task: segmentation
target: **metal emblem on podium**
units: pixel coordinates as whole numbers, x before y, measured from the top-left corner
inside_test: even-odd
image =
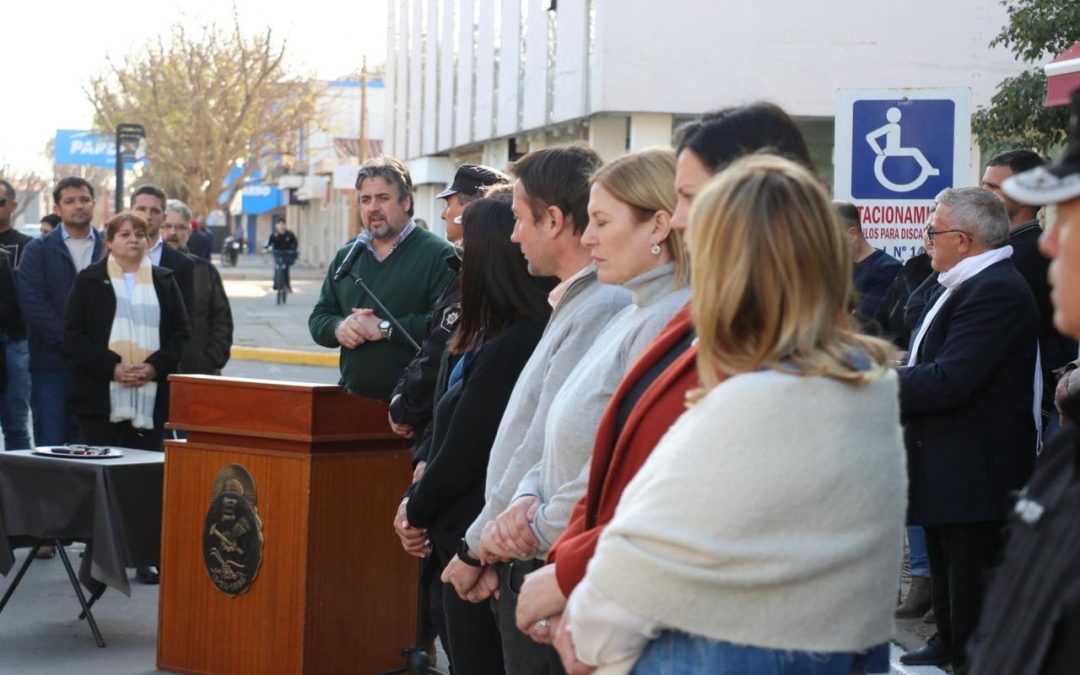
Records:
[[[212,500],[206,516],[203,537],[204,561],[210,580],[218,590],[230,596],[236,596],[247,591],[256,578],[262,559],[263,540],[262,523],[257,511],[257,493],[254,479],[246,468],[237,464],[230,464],[221,469],[212,484]]]

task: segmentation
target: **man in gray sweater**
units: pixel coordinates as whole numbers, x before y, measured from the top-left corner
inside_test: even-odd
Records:
[[[620,287],[600,283],[580,239],[588,221],[589,178],[602,162],[588,146],[551,147],[527,154],[511,168],[516,180],[513,193],[513,210],[517,221],[512,240],[520,245],[532,275],[557,277],[560,282],[550,295],[553,311],[544,335],[518,379],[490,453],[485,490],[485,507],[466,533],[458,554],[444,570],[443,581],[452,584],[461,596],[476,603],[487,599],[497,587],[502,589],[494,603],[501,634],[507,675],[537,675],[563,672],[557,653],[550,646],[537,644],[515,626],[516,597],[525,574],[544,564],[542,560],[513,561],[481,560],[480,540],[484,529],[495,527],[495,519],[510,504],[524,475],[539,462],[544,450],[547,414],[555,394],[614,315],[631,301],[629,293]]]

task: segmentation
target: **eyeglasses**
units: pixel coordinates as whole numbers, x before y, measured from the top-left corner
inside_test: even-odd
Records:
[[[6,198],[0,198],[0,208],[4,207],[8,204],[8,199]]]
[[[970,234],[963,230],[957,229],[934,230],[932,226],[926,225],[925,232],[927,238],[932,240],[937,236],[948,233],[960,233],[971,238]]]

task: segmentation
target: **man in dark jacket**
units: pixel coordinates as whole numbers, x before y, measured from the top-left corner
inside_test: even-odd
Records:
[[[871,246],[863,234],[858,208],[850,202],[834,202],[842,225],[846,230],[852,249],[854,261],[853,270],[853,282],[859,297],[854,312],[855,317],[864,327],[872,322],[887,293],[902,267],[900,261]]]
[[[195,263],[193,278],[193,306],[189,309],[192,316],[191,335],[180,362],[180,373],[219,375],[229,359],[233,335],[233,322],[230,305],[219,273],[210,261],[192,256]],[[193,235],[190,209],[182,201],[171,199],[166,202],[166,210],[161,232],[166,244],[185,254],[189,254],[187,246]]]
[[[58,445],[76,441],[78,436],[74,419],[69,413],[66,401],[70,371],[70,362],[63,344],[63,327],[65,307],[77,273],[102,257],[102,236],[91,225],[95,200],[93,188],[87,180],[77,177],[68,177],[60,180],[53,192],[54,205],[62,221],[61,225],[49,235],[30,242],[23,253],[17,272],[17,288],[20,307],[27,325],[30,351],[31,395],[35,442],[37,446]]]
[[[1008,219],[1003,202],[982,187],[943,190],[927,233],[932,264],[944,289],[926,307],[911,343],[907,365],[898,370],[909,474],[909,523],[923,526],[929,558],[933,607],[939,631],[923,648],[901,656],[903,664],[951,664],[963,673],[966,642],[974,630],[983,599],[983,576],[996,561],[1001,544],[1001,528],[1011,504],[1011,495],[1030,477],[1037,451],[1039,410],[1034,399],[1034,384],[1040,379],[1036,363],[1039,314],[1027,284],[1011,262],[1012,247],[1008,246]]]
[[[16,191],[8,181],[0,179],[0,248],[8,254],[3,281],[5,285],[2,301],[5,305],[7,316],[0,333],[6,372],[1,382],[3,391],[0,395],[0,417],[6,450],[27,449],[31,447],[29,424],[30,394],[29,349],[25,324],[16,297],[14,274],[26,246],[33,239],[13,228],[12,217],[18,205]]]
[[[1037,216],[1041,206],[1026,204],[1011,198],[1002,189],[1002,183],[1011,176],[1042,166],[1045,162],[1038,154],[1025,150],[1011,150],[997,155],[990,160],[982,180],[983,187],[992,191],[1004,200],[1010,220],[1010,244],[1014,249],[1013,262],[1030,287],[1039,310],[1040,343],[1040,356],[1044,379],[1043,407],[1044,419],[1049,431],[1057,427],[1057,419],[1053,404],[1053,394],[1056,377],[1053,373],[1077,356],[1077,342],[1063,335],[1054,328],[1053,311],[1047,274],[1050,260],[1039,251],[1038,243],[1042,230]]]

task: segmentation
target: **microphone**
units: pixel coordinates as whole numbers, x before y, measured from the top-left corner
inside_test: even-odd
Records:
[[[346,276],[357,259],[369,246],[372,239],[371,233],[367,231],[362,231],[356,238],[353,245],[339,267],[335,272],[333,278],[333,282],[337,282]]]

